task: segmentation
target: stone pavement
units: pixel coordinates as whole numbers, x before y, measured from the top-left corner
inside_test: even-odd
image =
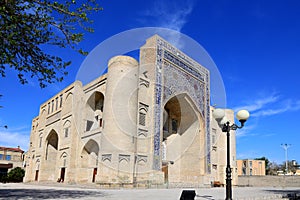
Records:
[[[20,200],[18,199],[29,200],[29,199],[36,200],[41,199],[54,200],[59,199],[72,200],[76,199],[89,200],[163,200],[179,200],[181,193],[183,189],[175,188],[177,189],[101,189],[88,185],[83,186],[62,184],[40,184],[8,183],[4,184],[0,183],[0,199],[7,200],[13,199]],[[296,188],[279,188],[271,187],[267,188],[247,187],[233,187],[233,199],[246,200],[252,200],[268,199],[272,200],[281,199],[288,194],[295,193],[300,193],[300,186]],[[225,188],[197,188],[195,200],[216,200],[225,198]]]

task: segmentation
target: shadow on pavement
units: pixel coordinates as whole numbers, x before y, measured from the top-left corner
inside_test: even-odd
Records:
[[[212,196],[208,195],[196,195],[196,197],[198,197],[209,200],[214,200],[214,198]]]
[[[45,189],[0,189],[0,199],[52,199],[59,199],[74,198],[74,199],[87,197],[89,196],[98,197],[102,197],[106,196],[103,193],[95,191],[91,191],[87,190],[88,191],[78,190],[65,190]]]
[[[300,190],[287,190],[281,189],[283,190],[267,190],[265,191],[271,192],[277,194],[281,194],[283,198],[286,198],[290,200],[300,200]]]

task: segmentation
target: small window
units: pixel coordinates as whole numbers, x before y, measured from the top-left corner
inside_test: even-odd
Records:
[[[55,111],[54,110],[54,100],[52,100],[51,108],[51,112]]]
[[[50,101],[48,104],[48,114],[50,114]]]
[[[246,165],[246,161],[243,161],[243,167],[244,167],[248,166]]]
[[[215,134],[212,134],[212,144],[214,145],[216,141],[215,136],[216,138]]]
[[[3,160],[3,154],[0,154],[0,160]]]
[[[69,135],[69,131],[70,131],[71,124],[69,120],[67,120],[64,124],[63,129],[64,136],[66,139]]]
[[[140,112],[139,115],[139,124],[143,126],[145,126],[146,122],[145,123],[146,118],[146,114]]]
[[[148,108],[149,106],[141,102],[139,104],[139,125],[145,126],[146,124],[146,113],[148,112]]]
[[[86,131],[90,131],[92,127],[94,122],[89,120],[87,120],[86,123]]]
[[[56,106],[56,111],[58,109],[58,105],[59,101],[58,103],[58,98],[57,96],[55,101],[57,102],[55,102]]]
[[[104,119],[100,118],[99,123],[99,127],[102,127],[103,120]]]
[[[212,144],[215,144],[216,142],[216,129],[213,128],[212,131],[212,135],[211,133],[212,137]]]
[[[6,160],[10,161],[11,159],[11,155],[6,155]]]
[[[178,121],[176,119],[172,119],[172,132],[175,132],[176,133],[178,129]]]
[[[60,107],[59,105],[60,109],[62,107],[63,99],[63,95],[61,93],[60,98]]]
[[[242,168],[242,175],[246,175],[246,168]]]
[[[69,127],[68,127],[64,129],[65,136],[67,139],[69,131]]]
[[[39,139],[39,148],[43,147],[42,146],[42,136],[40,136]]]

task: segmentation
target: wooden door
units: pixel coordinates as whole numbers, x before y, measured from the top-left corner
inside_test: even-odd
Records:
[[[94,168],[93,172],[93,176],[92,181],[94,184],[95,180],[97,173],[97,168]]]
[[[65,168],[61,168],[61,173],[60,178],[61,182],[64,182],[65,174]]]
[[[35,177],[35,181],[38,181],[39,170],[36,170]]]
[[[162,165],[162,172],[164,172],[164,182],[167,183],[168,183],[168,165],[164,165],[163,167]]]

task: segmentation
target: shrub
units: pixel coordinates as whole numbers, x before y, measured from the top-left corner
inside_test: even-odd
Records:
[[[8,174],[7,177],[9,182],[22,182],[23,180],[24,175],[25,177],[25,170],[19,167],[15,167],[17,168],[13,168]]]

